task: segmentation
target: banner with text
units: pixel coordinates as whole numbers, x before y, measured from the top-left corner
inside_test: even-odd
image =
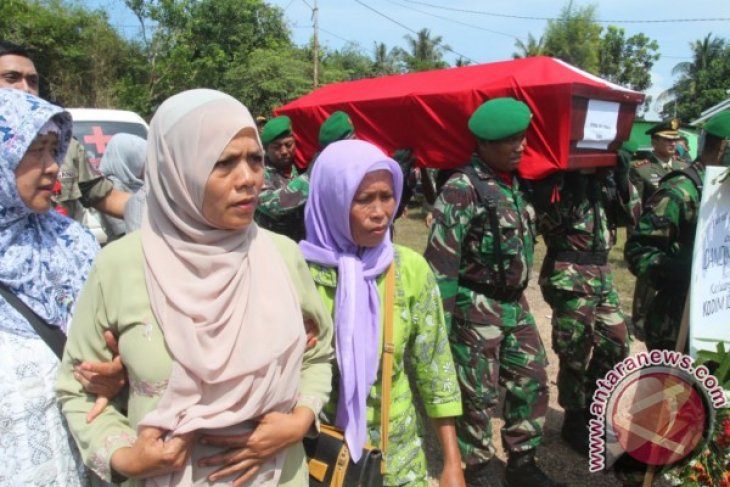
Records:
[[[725,176],[729,168],[718,166],[709,166],[706,171],[695,240],[690,293],[690,354],[695,358],[698,350],[716,351],[718,341],[726,342],[726,348],[730,348],[730,177]]]

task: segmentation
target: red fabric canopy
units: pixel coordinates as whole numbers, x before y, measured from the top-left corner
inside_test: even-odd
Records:
[[[479,105],[491,98],[510,96],[526,102],[535,116],[526,137],[528,146],[519,169],[525,178],[538,178],[560,169],[567,169],[575,127],[576,97],[621,102],[623,112],[629,113],[632,119],[636,107],[643,99],[643,95],[612,84],[548,56],[523,59],[330,84],[275,110],[276,115],[286,114],[291,117],[298,146],[297,164],[305,166],[318,149],[318,133],[321,123],[335,110],[343,110],[351,116],[358,138],[374,142],[389,153],[400,148],[411,148],[422,166],[445,168],[461,165],[468,160],[475,147],[475,140],[467,127],[468,118]]]

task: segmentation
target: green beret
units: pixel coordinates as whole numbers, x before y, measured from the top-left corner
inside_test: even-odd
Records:
[[[275,117],[266,123],[261,133],[261,140],[264,146],[269,144],[280,137],[292,135],[291,121],[289,117],[284,115],[284,116]]]
[[[532,117],[529,107],[524,102],[508,97],[489,100],[476,109],[470,118],[468,124],[469,129],[478,139],[487,140],[500,140],[524,131],[528,128]]]
[[[672,140],[678,140],[680,136],[678,131],[680,127],[680,123],[678,119],[674,118],[672,119],[655,125],[646,131],[645,134],[655,137],[660,137]]]
[[[320,128],[319,135],[319,143],[322,148],[333,142],[344,139],[354,133],[354,127],[347,113],[340,111],[336,111],[324,121]]]
[[[708,133],[716,137],[723,139],[730,139],[730,110],[728,110],[715,115],[709,119],[704,126],[704,130]]]

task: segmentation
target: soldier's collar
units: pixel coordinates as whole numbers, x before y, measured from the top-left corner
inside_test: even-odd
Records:
[[[472,158],[472,162],[477,174],[480,179],[493,179],[501,182],[509,186],[514,186],[515,174],[510,172],[505,173],[503,172],[499,172],[491,168],[474,153]]]

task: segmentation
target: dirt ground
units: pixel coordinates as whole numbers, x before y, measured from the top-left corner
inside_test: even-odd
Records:
[[[527,298],[548,354],[548,376],[550,387],[550,397],[549,408],[546,418],[543,443],[538,449],[538,463],[554,480],[566,483],[571,486],[610,487],[619,487],[623,485],[610,473],[591,474],[588,470],[588,459],[579,455],[569,448],[560,438],[560,429],[563,418],[563,411],[557,402],[557,390],[556,381],[558,369],[558,360],[550,345],[551,327],[551,309],[542,298],[540,290],[536,283],[534,276],[527,290]],[[435,478],[431,480],[431,487],[437,487],[441,461],[440,447],[432,434],[427,439],[430,473]],[[500,478],[507,458],[502,448],[499,432],[503,422],[500,418],[495,418],[493,424],[495,435],[494,440],[499,462],[493,462],[495,478]],[[631,354],[645,349],[643,342],[635,341],[632,345]]]

